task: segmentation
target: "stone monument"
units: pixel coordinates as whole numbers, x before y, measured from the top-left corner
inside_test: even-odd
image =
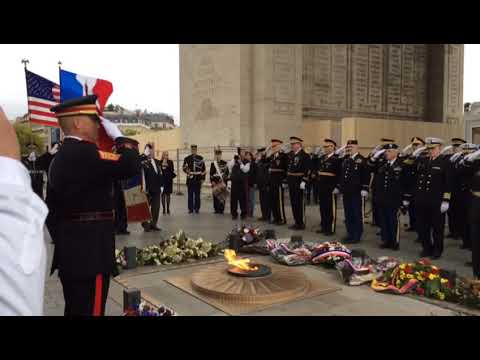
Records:
[[[393,137],[403,145],[413,136],[437,136],[446,138],[463,135],[463,45],[459,44],[242,44],[180,45],[180,83],[181,105],[180,113],[183,142],[189,144],[195,143],[201,146],[253,146],[264,145],[273,137],[286,139],[291,135],[302,135],[307,144],[319,144],[324,137],[330,137],[341,143],[352,137],[358,138],[362,147],[373,147],[381,136]]]

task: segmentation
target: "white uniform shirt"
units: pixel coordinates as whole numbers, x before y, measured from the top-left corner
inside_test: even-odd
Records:
[[[43,305],[47,254],[43,229],[48,210],[45,204],[31,189],[31,181],[28,171],[20,162],[10,158],[0,156],[0,309],[0,316],[13,315],[29,315],[38,316],[43,314]]]

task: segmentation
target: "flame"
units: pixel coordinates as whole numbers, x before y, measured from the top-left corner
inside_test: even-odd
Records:
[[[229,265],[236,267],[243,270],[250,271],[255,271],[259,268],[255,266],[253,267],[249,265],[250,261],[250,259],[246,259],[238,258],[235,251],[231,249],[226,249],[224,252],[224,256],[226,260],[227,260]]]

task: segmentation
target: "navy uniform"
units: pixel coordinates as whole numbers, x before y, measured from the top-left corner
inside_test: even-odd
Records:
[[[203,157],[197,154],[191,154],[184,159],[183,170],[187,175],[188,201],[188,205],[189,213],[199,213],[201,205],[201,187],[206,175],[206,168],[205,163]],[[197,151],[197,145],[191,145],[191,151]]]
[[[412,183],[415,184],[417,179],[417,170],[415,166],[409,166],[414,164],[415,158],[411,155],[402,154],[401,157],[405,165],[409,165],[406,170],[409,178]],[[415,197],[411,197],[408,209],[409,223],[409,227],[405,230],[408,232],[416,232],[416,216]],[[425,146],[425,141],[419,137],[413,137],[409,146],[414,151],[421,147]]]
[[[452,176],[452,181],[451,185],[452,189],[450,204],[450,207],[447,213],[448,218],[448,222],[449,234],[445,237],[450,238],[458,239],[462,237],[461,236],[463,225],[462,217],[464,208],[464,204],[462,200],[462,185],[459,180],[461,179],[456,176]],[[466,143],[466,141],[460,138],[452,138],[451,141],[451,145],[453,149],[453,154],[449,155],[445,155],[446,158],[451,158],[455,154],[461,152],[460,146]],[[455,169],[451,168],[453,173],[455,173]],[[451,162],[452,167],[455,165]]]
[[[343,200],[345,216],[345,221],[347,232],[347,237],[342,241],[346,243],[356,243],[360,242],[363,232],[364,204],[365,198],[368,194],[370,175],[366,160],[360,153],[346,155],[341,165],[341,174],[339,178],[338,189],[343,195]],[[346,145],[358,145],[358,140],[349,140]]]
[[[270,188],[269,169],[270,163],[266,156],[266,148],[263,147],[257,150],[259,156],[256,163],[255,182],[257,186],[259,194],[259,199],[261,211],[262,216],[257,221],[271,221],[271,207],[269,199]]]
[[[383,154],[378,153],[370,157],[368,163],[375,175],[373,185],[376,196],[376,207],[378,219],[378,226],[380,226],[382,243],[380,248],[389,248],[395,250],[399,250],[399,236],[400,230],[399,226],[400,212],[402,205],[407,205],[411,197],[410,192],[410,184],[408,176],[408,168],[398,156],[391,160],[387,160],[386,156],[383,155],[385,151],[398,149],[398,145],[391,143],[383,145]]]
[[[274,224],[279,225],[286,224],[286,220],[284,204],[284,189],[282,185],[286,177],[288,162],[287,155],[281,151],[276,151],[268,158],[269,166],[269,179],[270,181],[269,202],[271,206],[271,210]],[[277,139],[272,139],[271,141],[272,147],[279,147],[283,142]]]
[[[320,229],[316,232],[326,235],[331,235],[335,233],[337,212],[337,196],[332,193],[337,185],[340,171],[341,162],[335,152],[336,143],[330,139],[324,139],[324,147],[332,147],[332,152],[329,154],[324,154],[316,158],[316,159],[312,165],[312,177],[316,183],[315,186],[318,190],[319,198],[319,205],[321,218]]]
[[[44,201],[44,175],[48,170],[51,162],[54,156],[48,152],[43,154],[37,158],[36,155],[37,146],[32,143],[26,145],[31,152],[29,156],[22,157],[21,161],[26,168],[29,172],[31,179],[31,183],[33,191]]]
[[[221,159],[217,161],[215,166],[215,160],[211,164],[210,171],[209,176],[210,174],[210,181],[212,185],[222,183],[222,182],[226,185],[228,178],[229,174],[229,170],[227,166],[227,162]],[[225,201],[222,201],[214,195],[213,198],[214,214],[223,214],[225,207]],[[215,150],[215,155],[221,155],[223,151],[219,150]]]
[[[440,258],[443,252],[445,213],[448,209],[451,196],[451,167],[447,158],[441,155],[439,155],[434,158],[431,156],[418,158],[415,163],[416,169],[418,175],[416,184],[413,194],[415,201],[417,220],[417,230],[419,238],[422,242],[423,246],[423,250],[421,256],[431,256],[435,259]],[[442,139],[430,138],[425,141],[428,149],[433,149],[436,147],[440,147],[443,143]]]
[[[309,155],[301,148],[296,152],[292,151],[287,169],[287,180],[293,216],[296,223],[288,228],[295,230],[301,230],[305,229],[305,211],[304,194],[306,187],[306,185],[309,179],[311,167],[311,160]],[[290,144],[302,144],[303,140],[297,137],[290,137]]]
[[[113,182],[119,180],[128,178],[139,174],[141,166],[137,149],[132,148],[139,143],[122,137],[115,139],[117,154],[100,151],[95,143],[88,142],[76,137],[67,135],[62,146],[52,162],[49,172],[49,188],[47,203],[50,212],[54,219],[54,229],[53,233],[55,245],[51,273],[57,270],[63,287],[66,316],[104,315],[109,286],[110,276],[116,273],[115,252]],[[88,121],[99,121],[96,104],[96,96],[92,95],[63,102],[52,109],[61,124],[64,117],[75,116],[81,117]]]

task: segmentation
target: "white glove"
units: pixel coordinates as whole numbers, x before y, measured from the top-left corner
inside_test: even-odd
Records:
[[[32,161],[36,161],[36,154],[33,150],[29,155],[28,160],[34,162]]]
[[[415,157],[418,157],[425,149],[426,151],[426,146],[422,146],[424,147],[421,147],[418,149],[414,151],[412,155]]]
[[[376,160],[381,156],[381,155],[385,153],[385,151],[387,150],[383,149],[378,151],[374,154],[373,159]]]
[[[336,155],[339,155],[340,154],[346,149],[347,145],[345,145],[343,146],[337,150],[335,152]]]
[[[283,190],[284,189],[288,189],[288,184],[286,183],[282,183]]]
[[[403,200],[402,204],[404,205],[402,206],[408,207],[410,203],[408,200]]]
[[[55,144],[49,151],[49,152],[51,155],[55,155],[58,152],[59,148],[59,144]]]
[[[381,150],[382,146],[383,145],[378,145],[371,151],[370,155],[374,155],[376,153],[380,150]]]
[[[411,144],[408,145],[403,149],[401,153],[404,154],[405,154],[411,149],[413,145]]]
[[[444,200],[441,204],[441,208],[440,209],[442,214],[448,211],[449,207],[449,202],[445,201]]]
[[[449,150],[453,148],[453,147],[454,146],[450,145],[446,147],[441,151],[440,155],[441,154],[444,154],[449,151]]]
[[[361,190],[361,196],[366,199],[368,198],[368,196],[369,192],[365,190]]]
[[[340,192],[341,191],[337,188],[336,187],[333,191],[334,196],[335,195],[338,195]]]
[[[231,191],[231,181],[227,181],[227,190],[230,191]]]
[[[480,156],[480,150],[478,150],[466,156],[465,157],[464,159],[469,162],[477,160]]]
[[[163,193],[164,187],[162,187],[160,188],[161,192],[162,193]]]
[[[301,190],[305,190],[306,188],[306,184],[303,180],[300,184],[300,188]]]
[[[100,117],[102,126],[103,126],[107,134],[110,138],[114,140],[119,137],[123,136],[117,125],[112,122],[104,117]]]

